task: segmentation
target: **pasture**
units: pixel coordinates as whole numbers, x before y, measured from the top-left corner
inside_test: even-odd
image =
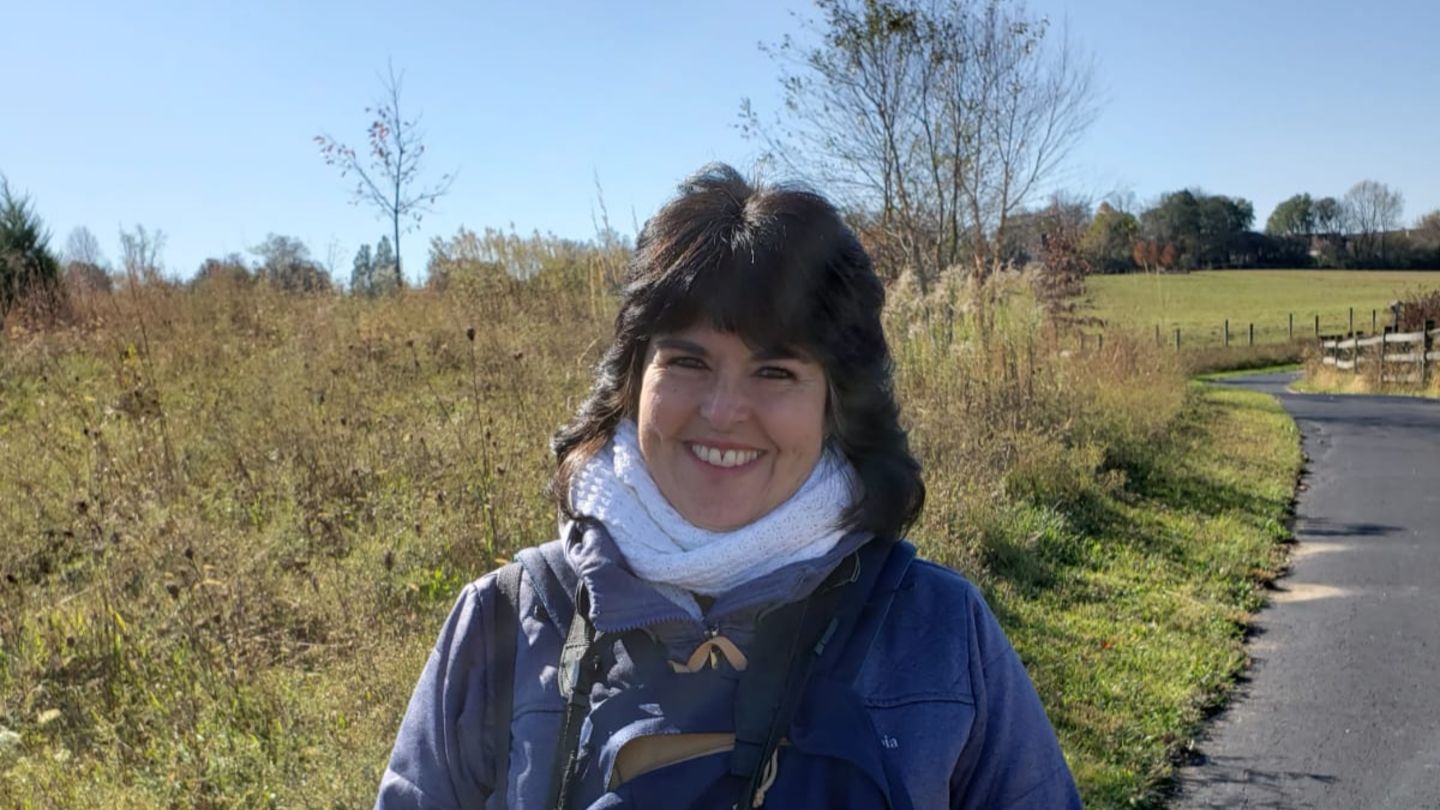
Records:
[[[1293,314],[1295,339],[1314,338],[1317,315],[1321,334],[1344,333],[1349,327],[1349,310],[1354,308],[1356,330],[1371,331],[1373,310],[1380,327],[1389,323],[1387,306],[1415,289],[1440,289],[1440,272],[1414,271],[1259,270],[1226,270],[1171,274],[1095,275],[1087,280],[1087,292],[1077,314],[1097,321],[1086,325],[1086,332],[1112,334],[1123,331],[1153,336],[1156,326],[1160,327],[1161,341],[1173,346],[1175,329],[1180,328],[1183,346],[1208,347],[1223,345],[1224,320],[1230,320],[1231,345],[1245,345],[1249,338],[1248,325],[1254,323],[1256,344],[1278,343],[1289,340],[1289,316]]]

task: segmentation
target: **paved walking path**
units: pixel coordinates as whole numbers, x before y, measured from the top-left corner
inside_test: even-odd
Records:
[[[1276,395],[1299,424],[1308,464],[1298,499],[1292,572],[1280,581],[1248,647],[1254,664],[1234,701],[1199,742],[1202,764],[1181,769],[1180,808],[1440,808],[1440,402],[1404,398],[1288,394],[1284,387],[1295,375],[1264,375],[1229,382]]]

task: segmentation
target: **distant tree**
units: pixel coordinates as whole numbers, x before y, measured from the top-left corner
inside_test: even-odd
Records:
[[[131,285],[163,283],[162,270],[162,257],[166,236],[161,229],[148,230],[142,225],[136,224],[134,231],[126,231],[122,226],[120,233],[122,270]]]
[[[66,263],[81,263],[103,268],[108,264],[97,238],[84,226],[78,226],[71,231],[67,238],[64,259]]]
[[[264,242],[250,249],[261,261],[257,274],[260,279],[283,291],[300,293],[325,292],[331,290],[331,282],[324,268],[310,258],[308,247],[298,239],[282,235],[269,234]]]
[[[1316,219],[1312,198],[1307,192],[1292,196],[1278,204],[1268,219],[1265,230],[1268,235],[1279,237],[1309,235],[1315,231]]]
[[[63,270],[64,285],[71,290],[84,290],[92,292],[107,293],[113,291],[113,281],[109,273],[103,268],[94,264],[72,261],[65,264]]]
[[[233,252],[221,258],[208,258],[204,260],[190,284],[193,289],[211,284],[220,284],[242,286],[250,284],[255,278],[248,264],[240,254]]]
[[[373,268],[370,295],[376,295],[390,292],[403,288],[403,279],[398,270],[399,259],[388,236],[382,236],[376,246],[372,263]]]
[[[401,111],[402,72],[398,77],[390,64],[386,77],[381,77],[382,95],[365,113],[375,116],[368,129],[368,151],[364,156],[325,133],[314,137],[327,164],[340,166],[342,178],[354,174],[357,179],[352,202],[369,204],[391,223],[395,254],[393,284],[401,288],[404,282],[399,255],[403,222],[406,232],[418,226],[424,214],[430,213],[435,202],[449,191],[454,178],[454,173],[446,173],[433,185],[420,184],[421,160],[425,152],[419,117],[405,118]]]
[[[1418,219],[1415,226],[1415,237],[1419,243],[1433,249],[1440,249],[1440,208],[1429,212]]]
[[[1399,191],[1373,180],[1363,180],[1351,187],[1344,197],[1343,208],[1354,238],[1355,253],[1362,261],[1373,260],[1386,261],[1386,246],[1385,233],[1399,227],[1403,210],[1403,197]]]
[[[1201,216],[1199,202],[1195,193],[1186,189],[1162,195],[1157,203],[1142,213],[1139,220],[1142,234],[1152,245],[1144,261],[1136,260],[1143,266],[1148,265],[1152,268],[1158,265],[1160,246],[1166,242],[1176,244],[1180,255],[1190,259],[1197,254],[1201,238]]]
[[[1012,216],[1004,237],[1004,243],[1000,248],[1000,258],[1009,266],[1022,267],[1037,262],[1045,262],[1047,254],[1053,254],[1054,250],[1047,250],[1045,244],[1048,235],[1062,228],[1074,231],[1078,236],[1089,225],[1091,204],[1089,200],[1064,193],[1055,193],[1045,207],[1033,210],[1019,211]]]
[[[1244,236],[1253,222],[1253,205],[1247,200],[1203,193],[1186,189],[1163,195],[1153,207],[1142,213],[1140,223],[1142,235],[1155,243],[1172,245],[1176,255],[1176,261],[1163,265],[1170,268],[1228,267],[1239,253]]]
[[[1126,272],[1136,267],[1133,248],[1139,229],[1138,220],[1131,214],[1117,210],[1106,202],[1102,202],[1096,212],[1095,216],[1081,238],[1078,248],[1095,271],[1109,273]]]
[[[1314,225],[1317,233],[1324,234],[1339,234],[1344,228],[1344,211],[1340,202],[1333,197],[1325,197],[1314,201],[1313,210]]]
[[[1246,263],[1243,258],[1246,253],[1244,247],[1245,237],[1254,222],[1253,204],[1243,198],[1218,195],[1202,195],[1198,200],[1200,207],[1200,241],[1196,249],[1196,262],[1199,266],[1214,267],[1235,266]]]
[[[362,244],[353,259],[350,286],[351,295],[363,295],[370,296],[374,294],[375,268],[371,253],[371,247],[367,244]]]
[[[29,299],[47,307],[60,302],[60,263],[49,249],[50,236],[27,196],[15,196],[6,178],[0,175],[0,320],[23,300]]]
[[[1039,273],[1032,280],[1032,289],[1044,308],[1053,315],[1060,315],[1073,310],[1073,301],[1083,291],[1084,277],[1094,269],[1080,247],[1083,235],[1090,224],[1089,205],[1069,205],[1063,198],[1052,198],[1052,204],[1041,212],[1040,224],[1041,244],[1038,259]]]
[[[84,225],[73,229],[67,238],[63,267],[64,284],[71,290],[87,290],[97,292],[110,292],[114,286],[107,269],[107,262],[97,238]]]
[[[1411,240],[1418,255],[1414,257],[1418,264],[1434,268],[1440,268],[1440,208],[1426,214],[1418,219],[1412,233]]]

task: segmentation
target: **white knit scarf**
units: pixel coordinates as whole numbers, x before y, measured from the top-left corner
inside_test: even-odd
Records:
[[[636,575],[652,583],[671,586],[705,596],[716,596],[790,564],[819,557],[833,548],[845,532],[838,526],[840,518],[856,496],[857,482],[853,468],[841,454],[828,447],[805,482],[789,499],[759,519],[734,531],[718,532],[698,528],[681,516],[659,491],[641,456],[636,425],[632,420],[622,420],[612,441],[592,458],[571,480],[570,503],[576,514],[601,521]]]

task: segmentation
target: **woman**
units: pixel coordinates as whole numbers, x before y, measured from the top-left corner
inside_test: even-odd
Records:
[[[880,323],[884,291],[857,239],[821,196],[793,188],[751,188],[732,168],[716,164],[688,179],[640,233],[611,346],[598,368],[591,395],[553,442],[559,465],[552,487],[562,516],[561,537],[465,588],[441,635],[407,710],[377,804],[379,808],[844,807],[1068,808],[1080,806],[1071,776],[1026,672],[974,587],[949,569],[913,559],[913,548],[897,539],[919,514],[925,492],[893,399],[890,357]]]

